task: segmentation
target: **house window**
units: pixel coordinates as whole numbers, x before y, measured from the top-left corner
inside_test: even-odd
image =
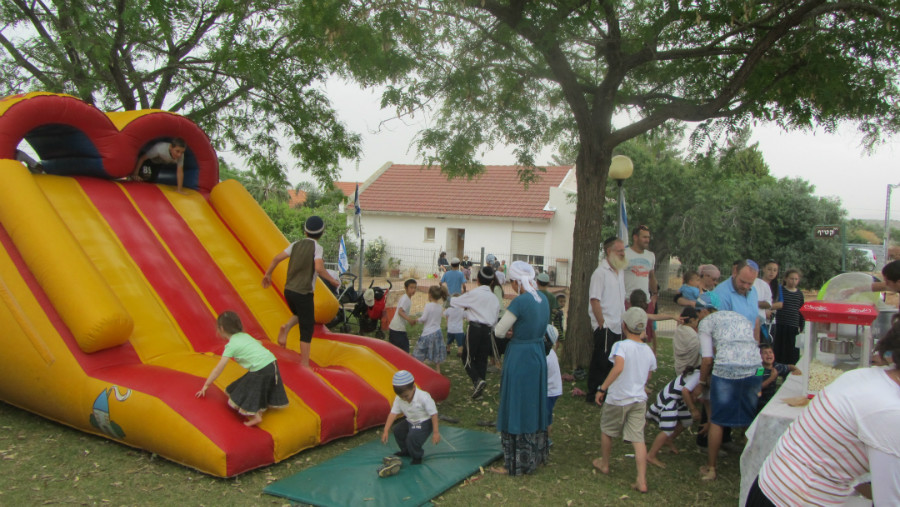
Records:
[[[435,238],[435,228],[431,227],[426,227],[425,230],[425,242],[434,242]]]
[[[540,255],[514,254],[512,256],[513,261],[523,261],[527,263],[532,265],[538,273],[545,271],[544,260],[544,256]]]

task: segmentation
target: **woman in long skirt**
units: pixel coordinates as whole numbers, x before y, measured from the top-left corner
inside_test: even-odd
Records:
[[[492,472],[513,475],[533,473],[550,456],[547,429],[549,422],[549,412],[547,408],[547,373],[546,356],[543,341],[549,321],[549,303],[546,296],[537,291],[534,282],[534,269],[523,261],[514,261],[509,268],[508,274],[513,290],[519,294],[510,304],[504,316],[495,328],[495,335],[504,336],[510,328],[514,331],[506,350],[501,382],[500,405],[498,415],[497,428],[500,432],[505,462],[503,467],[491,467]]]

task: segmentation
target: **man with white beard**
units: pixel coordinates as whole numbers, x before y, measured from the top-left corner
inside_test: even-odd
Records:
[[[608,360],[613,344],[622,339],[622,320],[625,310],[624,304],[626,297],[624,279],[624,272],[628,265],[625,255],[625,244],[615,236],[604,241],[603,245],[604,257],[592,275],[589,290],[590,305],[589,310],[593,332],[593,350],[588,373],[586,399],[587,403],[593,403],[597,389],[605,380],[613,364]]]

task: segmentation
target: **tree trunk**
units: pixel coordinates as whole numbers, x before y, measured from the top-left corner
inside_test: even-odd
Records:
[[[601,234],[607,177],[612,154],[612,149],[602,149],[598,143],[582,143],[576,164],[577,195],[576,212],[573,240],[573,259],[565,346],[562,350],[562,363],[568,367],[586,367],[589,363],[593,347],[592,332],[588,311],[589,307],[588,295],[591,275],[597,266],[602,241]]]

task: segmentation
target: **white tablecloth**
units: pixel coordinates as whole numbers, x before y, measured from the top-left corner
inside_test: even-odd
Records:
[[[784,383],[747,430],[746,435],[748,441],[741,456],[740,463],[741,470],[740,505],[744,505],[747,493],[755,480],[764,461],[775,445],[779,437],[784,433],[791,422],[799,416],[803,409],[802,407],[791,407],[784,402],[785,398],[804,396],[806,391],[802,376],[789,375]]]
[[[743,507],[746,501],[746,497],[766,458],[773,449],[778,439],[786,430],[793,420],[799,416],[806,407],[791,407],[785,403],[783,399],[807,395],[804,375],[789,375],[781,387],[747,430],[746,435],[748,441],[740,458],[741,477],[739,505]],[[871,506],[872,502],[860,497],[853,497],[843,505],[852,507]],[[804,372],[808,371],[807,358],[803,357],[797,366]],[[797,339],[798,345],[804,350],[802,344],[808,337],[804,332]]]

